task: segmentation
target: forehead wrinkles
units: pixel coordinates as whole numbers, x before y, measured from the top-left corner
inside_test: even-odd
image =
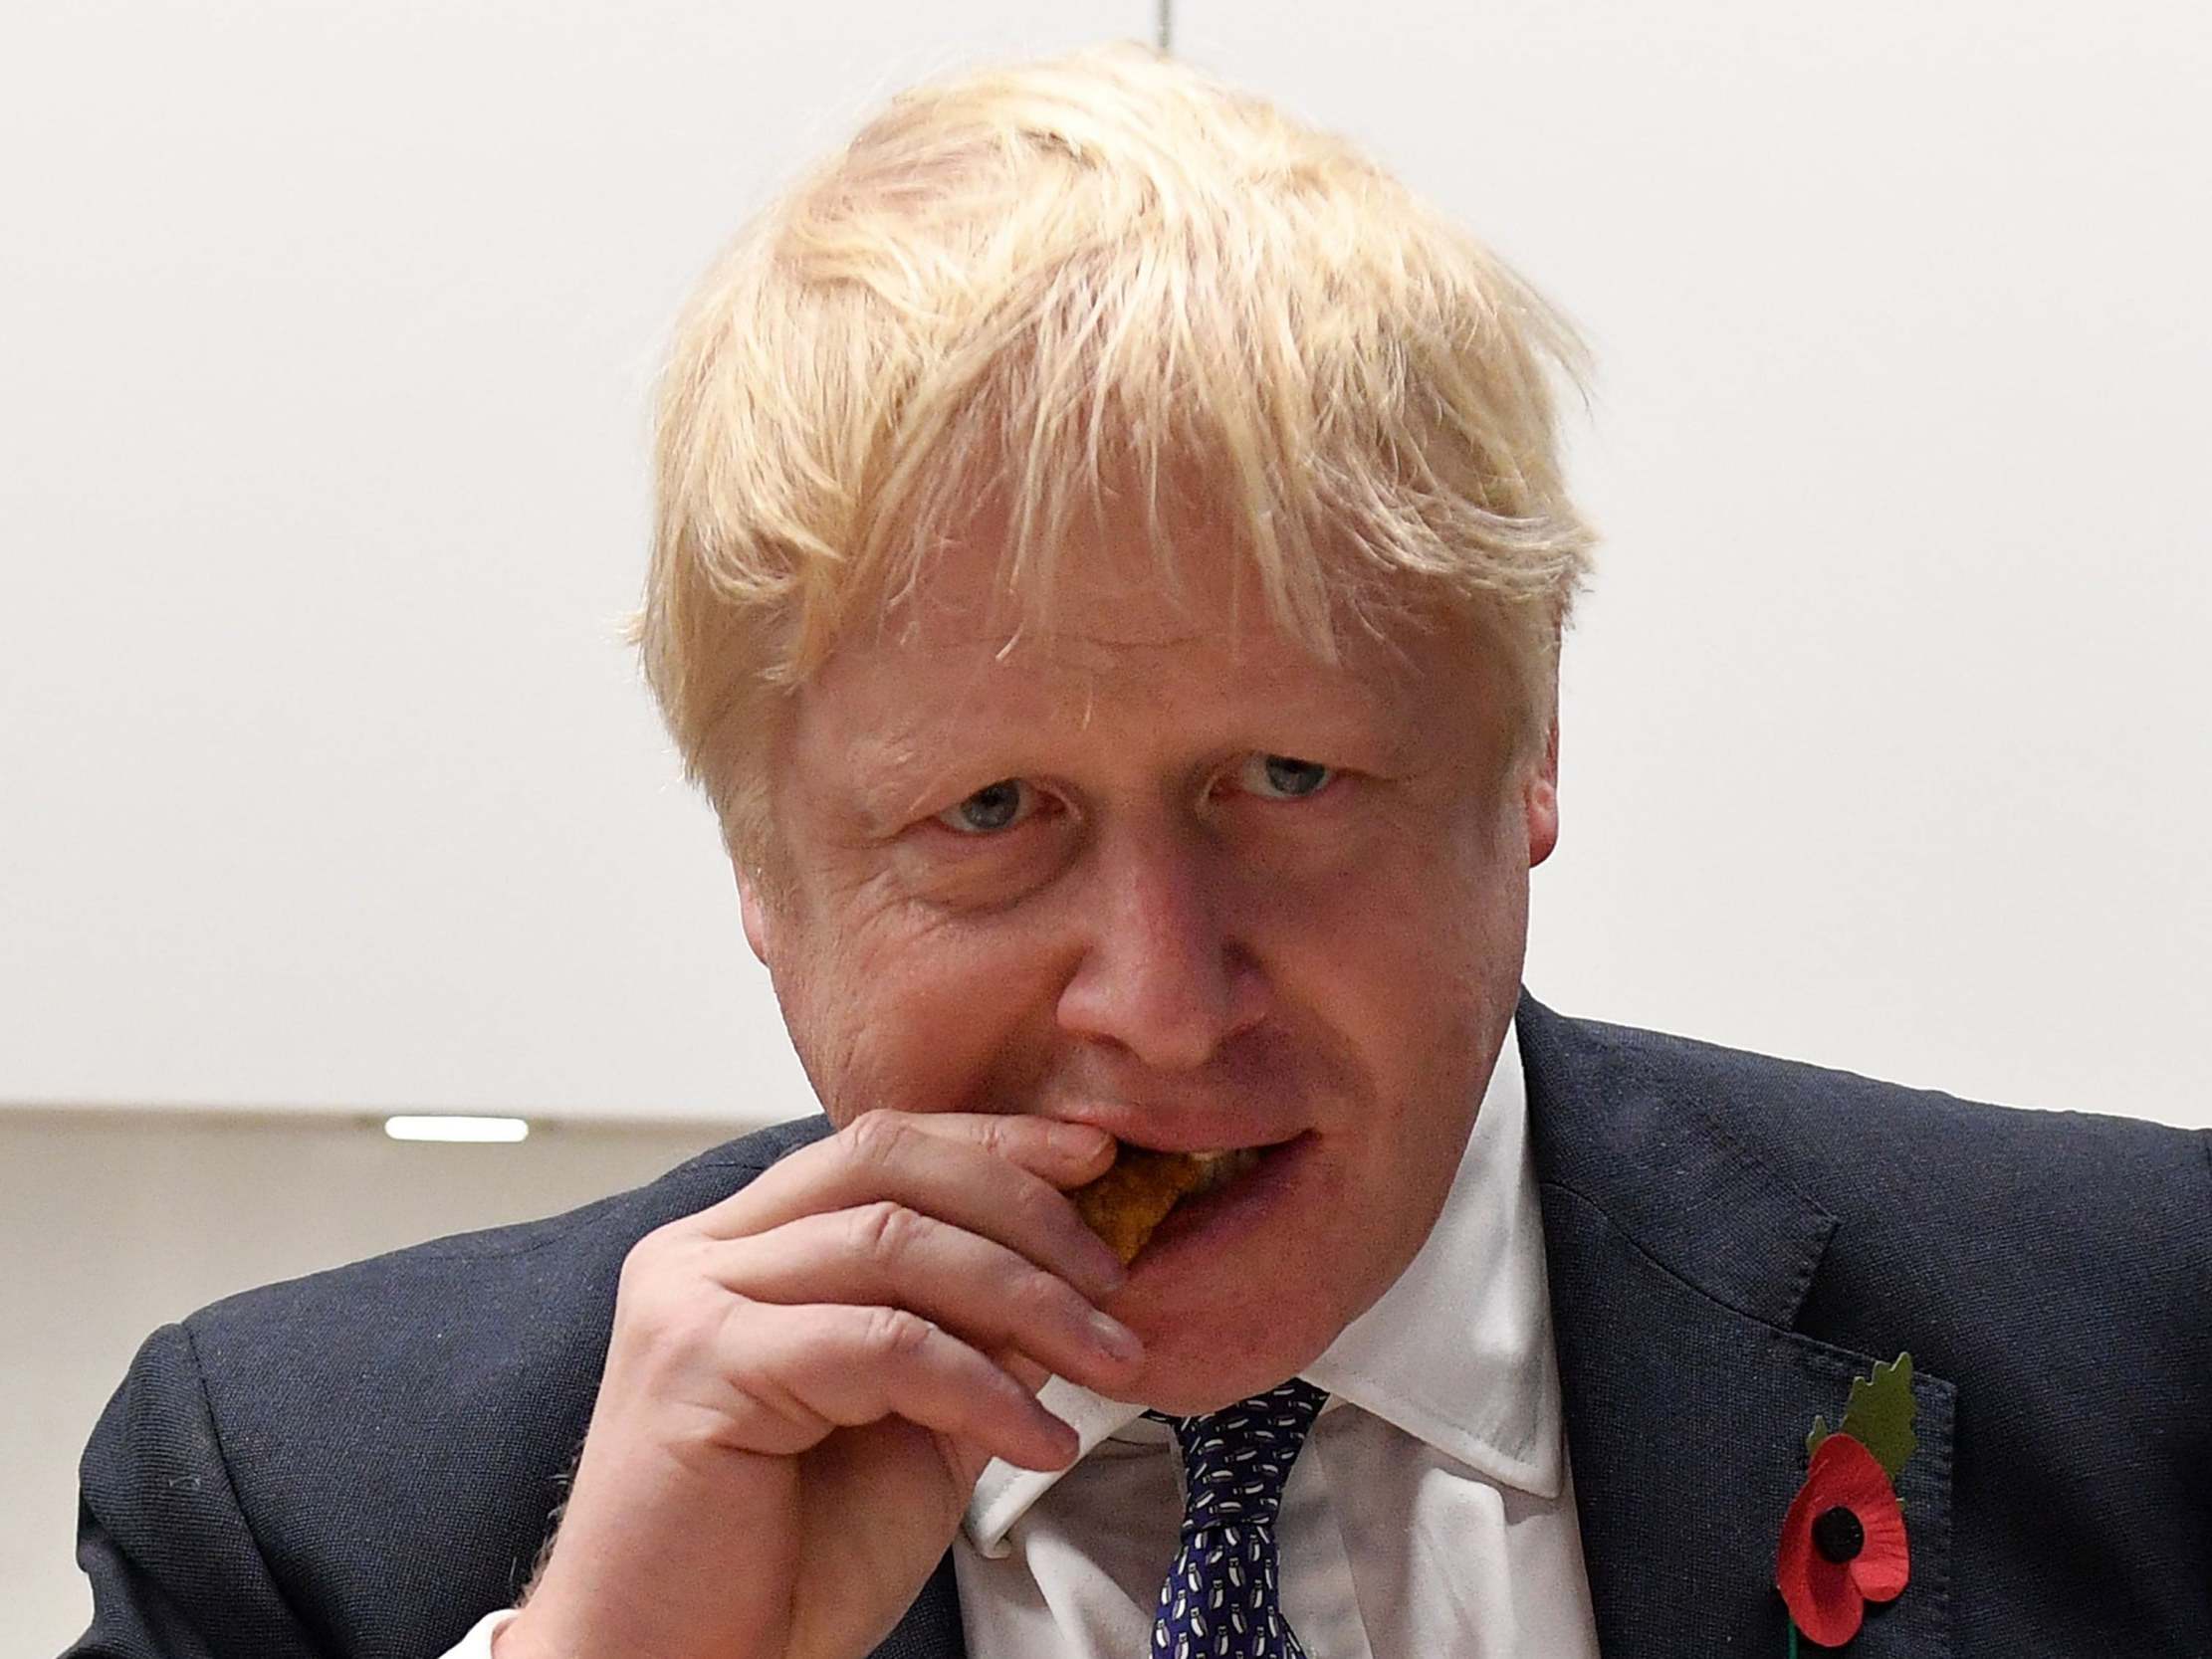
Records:
[[[921,779],[922,768],[948,769],[975,740],[1004,741],[1098,730],[1103,740],[1117,717],[1131,716],[1150,724],[1174,702],[1172,687],[1189,676],[1177,674],[1182,645],[1056,640],[1049,649],[1031,644],[1011,651],[983,638],[928,650],[878,656],[861,666],[857,681],[838,701],[841,713],[827,736],[870,765],[895,768],[927,788],[936,778]]]
[[[1207,479],[1180,462],[1161,479],[1127,478],[1055,526],[1046,558],[1029,563],[1014,530],[1017,518],[1002,481],[980,481],[971,507],[895,589],[881,594],[881,620],[892,632],[974,640],[992,634],[1000,648],[1055,635],[1063,646],[1081,637],[1106,646],[1161,644],[1272,626],[1278,619],[1245,536],[1221,518]]]
[[[1405,653],[1373,642],[1330,663],[1270,630],[1245,630],[1185,619],[1170,627],[1097,625],[1003,638],[980,633],[939,643],[922,656],[940,666],[941,707],[949,717],[999,716],[1087,727],[1104,707],[1141,711],[1167,705],[1194,719],[1216,708],[1292,707],[1311,714],[1322,708],[1374,716],[1398,707],[1416,680]],[[1204,694],[1204,704],[1193,706],[1193,694]],[[929,711],[908,706],[918,718]]]
[[[1280,628],[1266,604],[1230,568],[1198,562],[1173,583],[1125,537],[1104,536],[1065,562],[1041,611],[1007,587],[988,537],[943,547],[927,583],[899,596],[825,659],[799,695],[829,719],[806,724],[853,760],[864,745],[871,766],[942,769],[973,736],[1127,729],[1116,717],[1202,728],[1260,724],[1279,731],[1298,724],[1357,724],[1368,737],[1396,734],[1438,696],[1438,620],[1408,612],[1390,629],[1348,629],[1326,657]]]

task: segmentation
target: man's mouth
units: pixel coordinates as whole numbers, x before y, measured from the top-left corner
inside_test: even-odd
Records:
[[[1206,1151],[1168,1151],[1122,1141],[1114,1163],[1104,1175],[1069,1194],[1084,1222],[1108,1244],[1125,1266],[1132,1262],[1159,1226],[1179,1207],[1221,1191],[1258,1166],[1284,1142]]]
[[[1257,1164],[1266,1148],[1254,1145],[1220,1150],[1199,1151],[1187,1154],[1201,1166],[1197,1181],[1185,1194],[1185,1198],[1194,1198],[1219,1188]]]

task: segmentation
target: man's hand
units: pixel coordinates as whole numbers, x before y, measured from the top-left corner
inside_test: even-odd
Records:
[[[1077,1453],[1076,1435],[1033,1397],[1048,1371],[1109,1392],[1132,1379],[1142,1357],[1136,1338],[1092,1306],[1124,1278],[1110,1251],[1083,1227],[1062,1192],[1104,1171],[1114,1143],[1102,1131],[1025,1116],[913,1115],[878,1112],[791,1155],[724,1202],[648,1234],[624,1262],[606,1366],[565,1515],[537,1587],[495,1644],[501,1659],[859,1659],[888,1633],[950,1545],[980,1472],[994,1455],[1030,1469],[1064,1468]]]

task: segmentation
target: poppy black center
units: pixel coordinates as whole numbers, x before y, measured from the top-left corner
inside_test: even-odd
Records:
[[[1827,1510],[1815,1520],[1812,1530],[1813,1543],[1823,1557],[1833,1562],[1846,1562],[1861,1554],[1865,1545],[1865,1529],[1857,1515],[1848,1507],[1836,1506]]]

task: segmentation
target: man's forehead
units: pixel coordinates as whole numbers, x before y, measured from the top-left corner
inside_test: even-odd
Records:
[[[1256,585],[1179,584],[1162,575],[1150,581],[1102,581],[1082,572],[1040,597],[949,587],[918,596],[831,649],[819,680],[826,684],[857,678],[903,679],[957,701],[1042,697],[1133,698],[1211,678],[1228,690],[1263,690],[1267,696],[1372,706],[1395,703],[1438,664],[1437,648],[1451,631],[1431,620],[1402,619],[1394,626],[1340,628],[1322,642],[1307,639],[1281,622]]]
[[[1410,599],[1383,622],[1352,619],[1349,606],[1313,637],[1289,624],[1247,556],[1221,531],[1187,527],[1176,542],[1162,548],[1136,529],[1093,531],[1069,542],[1045,572],[1009,569],[987,537],[949,546],[920,573],[912,587],[861,631],[879,645],[893,643],[921,655],[971,656],[981,652],[1009,665],[1098,673],[1142,672],[1157,657],[1207,646],[1244,672],[1291,678],[1386,680],[1405,668],[1411,643],[1436,634],[1443,624]]]
[[[1360,726],[1381,740],[1419,708],[1470,694],[1467,633],[1412,601],[1357,622],[1346,618],[1317,641],[1283,624],[1239,538],[1187,514],[1163,527],[1139,518],[1094,521],[1070,534],[1045,569],[1009,565],[1001,514],[980,509],[966,531],[935,546],[897,599],[849,622],[798,694],[802,725],[832,743],[911,753],[956,732],[1018,727],[1088,730],[1121,715],[1169,714],[1196,738],[1205,727],[1274,716],[1276,727]]]
[[[1071,608],[989,624],[917,628],[899,635],[895,649],[917,662],[940,663],[964,671],[979,689],[1000,688],[1025,675],[1111,683],[1123,679],[1146,682],[1169,664],[1202,661],[1235,675],[1292,685],[1357,687],[1397,657],[1388,652],[1320,653],[1305,641],[1286,635],[1258,605],[1239,613],[1210,615],[1134,603],[1079,611]]]
[[[1375,718],[1402,704],[1416,690],[1413,666],[1403,653],[1374,642],[1327,659],[1261,620],[1233,628],[1217,621],[1128,615],[1005,629],[980,628],[917,631],[860,649],[835,652],[801,700],[834,707],[877,732],[913,731],[946,723],[1002,720],[1015,723],[1087,725],[1095,712],[1177,702],[1201,694],[1209,705],[1254,704],[1307,714],[1336,711],[1352,718]]]
[[[1151,603],[1017,631],[949,625],[868,639],[832,653],[818,677],[798,691],[794,762],[811,771],[879,777],[896,794],[895,778],[912,776],[925,788],[941,768],[989,751],[1012,766],[1057,763],[1075,753],[1163,759],[1228,744],[1355,755],[1384,770],[1407,766],[1439,742],[1464,738],[1464,712],[1484,698],[1478,666],[1436,632],[1398,639],[1359,637],[1329,659],[1279,630],[1258,606],[1233,624]]]
[[[917,641],[969,645],[985,642],[1007,652],[1025,646],[1064,650],[1171,645],[1210,637],[1262,637],[1271,621],[1256,574],[1220,536],[1191,531],[1177,537],[1121,525],[1070,536],[1041,567],[1011,564],[1002,545],[988,535],[974,535],[940,549],[917,574],[909,590],[883,612],[885,630]]]

